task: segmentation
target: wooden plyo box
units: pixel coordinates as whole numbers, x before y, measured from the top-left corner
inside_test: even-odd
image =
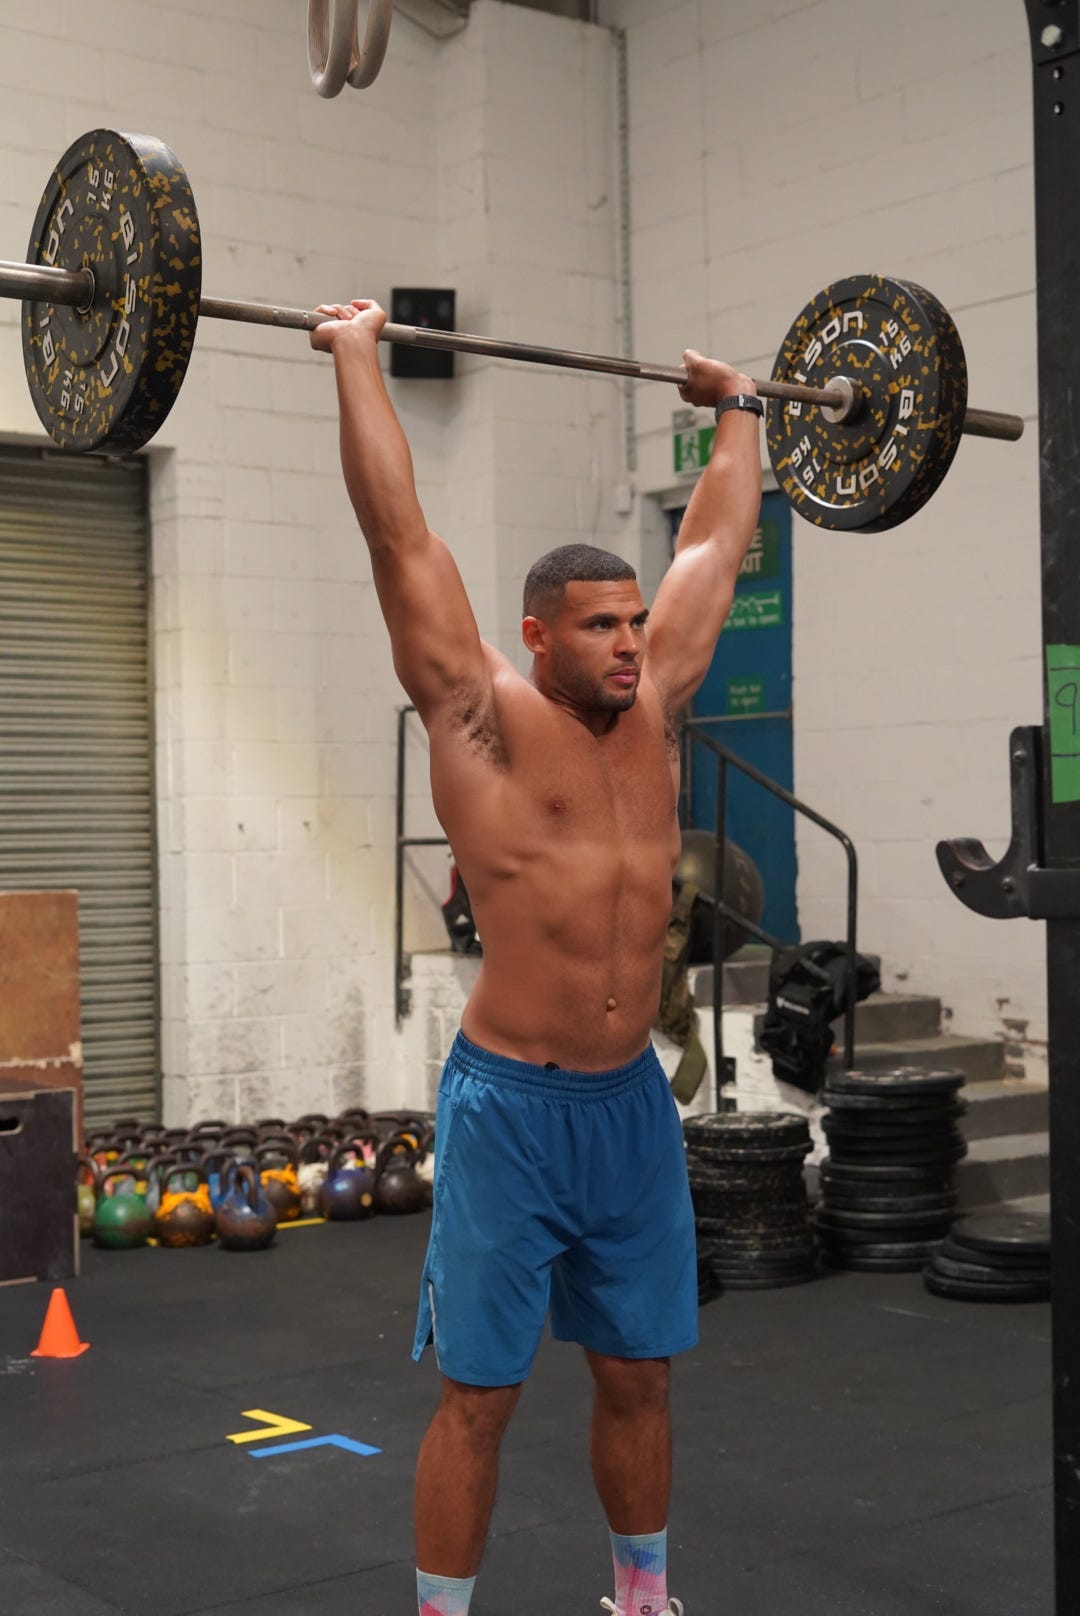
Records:
[[[34,1280],[62,1280],[76,1276],[79,1265],[79,1238],[75,1193],[76,1141],[74,1124],[75,1090],[33,1085],[0,1074],[0,1286]]]
[[[74,891],[0,893],[0,1285],[28,1280],[69,1278],[78,1272],[78,1235],[75,1192],[75,1157],[82,1134],[82,1052],[80,1039],[78,897]]]
[[[0,1077],[9,1077],[34,1090],[56,1087],[75,1091],[75,1123],[81,1138],[83,1062],[80,1030],[78,896],[74,891],[0,892]]]

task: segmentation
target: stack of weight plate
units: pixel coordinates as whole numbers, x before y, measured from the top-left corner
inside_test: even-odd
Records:
[[[684,1125],[699,1251],[722,1286],[733,1289],[762,1289],[797,1284],[814,1277],[816,1259],[814,1238],[803,1176],[803,1162],[811,1147],[808,1124],[802,1116],[779,1113],[722,1113],[690,1118]]]
[[[957,1097],[965,1076],[956,1069],[899,1068],[885,1071],[835,1073],[828,1078],[823,1097],[828,1109],[821,1122],[831,1150],[820,1170],[822,1197],[816,1220],[825,1259],[833,1267],[880,1271],[920,1270],[949,1230],[957,1199],[951,1187],[952,1169],[968,1149],[957,1125],[967,1106]]]
[[[1009,1302],[1049,1300],[1050,1296],[1050,1221],[1048,1215],[1004,1211],[966,1216],[953,1225],[948,1237],[923,1271],[926,1288],[938,1296],[975,1301]]]

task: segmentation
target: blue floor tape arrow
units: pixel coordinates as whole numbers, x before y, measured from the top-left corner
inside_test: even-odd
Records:
[[[333,1446],[365,1457],[379,1454],[382,1450],[359,1442],[342,1435],[335,1434],[296,1442],[249,1450],[250,1457],[258,1459],[322,1447]]]

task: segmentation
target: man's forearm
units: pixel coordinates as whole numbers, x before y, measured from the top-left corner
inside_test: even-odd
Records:
[[[755,413],[731,410],[722,415],[717,427],[711,456],[694,489],[680,528],[677,553],[692,545],[708,542],[721,546],[735,579],[756,529],[761,499],[761,474],[759,418]]]
[[[337,343],[334,354],[340,414],[340,452],[347,490],[368,544],[373,547],[397,543],[427,531],[416,491],[411,452],[383,382],[376,342],[364,340]]]

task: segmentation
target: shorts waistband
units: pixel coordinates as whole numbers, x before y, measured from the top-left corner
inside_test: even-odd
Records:
[[[580,1071],[521,1062],[476,1046],[459,1030],[450,1051],[449,1060],[475,1078],[553,1098],[587,1101],[607,1099],[638,1087],[661,1069],[651,1042],[634,1060],[616,1068],[599,1071]]]

